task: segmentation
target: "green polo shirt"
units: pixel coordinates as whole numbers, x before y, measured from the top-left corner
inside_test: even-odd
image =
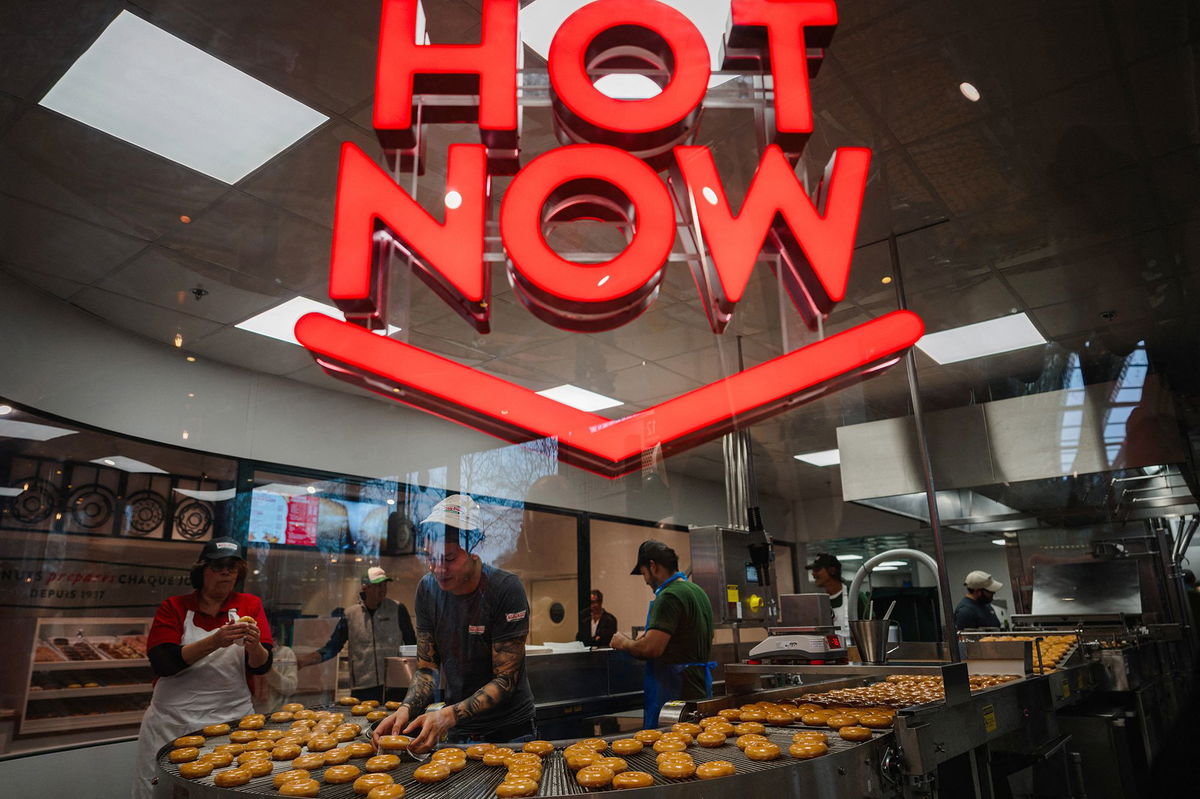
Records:
[[[694,583],[679,578],[666,586],[651,603],[647,629],[658,629],[672,636],[663,653],[657,660],[666,663],[702,663],[709,662],[714,630],[712,609],[706,593]],[[706,694],[703,668],[687,668],[683,676],[683,699],[704,698]]]

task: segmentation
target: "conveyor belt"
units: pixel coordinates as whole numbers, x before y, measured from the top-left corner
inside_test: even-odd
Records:
[[[734,737],[721,747],[709,748],[692,745],[687,748],[697,765],[714,760],[727,760],[738,770],[735,776],[703,782],[712,784],[760,772],[815,763],[870,743],[844,741],[832,729],[795,726],[766,728],[766,736],[781,747],[782,756],[774,761],[755,761],[750,759],[733,743]],[[496,787],[504,777],[506,768],[485,766],[481,761],[468,760],[466,768],[440,783],[427,784],[414,781],[412,774],[418,763],[405,758],[397,768],[388,772],[406,791],[406,799],[422,799],[435,796],[439,799],[494,799]],[[245,785],[234,788],[220,788],[213,783],[213,775],[196,780],[180,777],[178,765],[169,762],[167,755],[173,747],[169,744],[159,752],[160,782],[169,784],[170,790],[160,794],[180,799],[187,797],[233,797],[240,794],[280,796],[272,781],[274,774],[291,768],[290,761],[276,761],[272,774],[253,779]],[[543,759],[543,773],[537,797],[569,796],[594,792],[579,786],[563,759],[560,749]],[[828,734],[829,753],[813,760],[802,761],[788,755],[787,750],[795,732],[817,729]],[[659,774],[654,750],[648,745],[641,753],[624,756],[630,770],[646,771],[655,779],[651,789],[701,782],[694,777],[683,780],[671,780]],[[333,785],[322,782],[323,768],[311,770],[312,777],[322,783],[320,795],[329,799],[353,799],[357,797],[350,783]],[[230,740],[227,735],[207,739],[202,753]],[[890,736],[890,730],[873,732],[872,740]],[[267,723],[264,729],[285,729],[290,725]],[[348,761],[361,769],[365,758]],[[631,736],[626,734],[605,737],[608,741]],[[365,719],[347,718],[365,727]]]

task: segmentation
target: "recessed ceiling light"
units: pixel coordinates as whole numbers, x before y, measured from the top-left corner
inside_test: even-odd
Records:
[[[915,345],[939,364],[947,364],[983,357],[1045,344],[1046,340],[1024,312],[924,335]]]
[[[1006,546],[1006,539],[993,539],[991,542],[992,544],[1000,546]]]
[[[724,51],[724,40],[730,16],[728,4],[715,3],[711,0],[660,0],[682,13],[696,26],[708,47],[711,68],[714,72],[709,81],[709,88],[734,79],[732,74],[714,74],[720,69]],[[549,49],[555,33],[569,16],[593,0],[534,0],[520,11],[520,31],[523,42],[544,59],[548,58]],[[620,99],[641,99],[656,96],[661,90],[657,83],[646,76],[633,73],[622,73],[603,76],[593,85],[607,96]]]
[[[183,338],[182,334],[177,332],[173,339],[173,343],[176,348],[181,348],[183,344]]]
[[[90,462],[109,466],[129,472],[134,473],[146,473],[167,474],[165,470],[147,463],[123,456],[114,455],[91,460]]]
[[[309,486],[305,489],[307,493],[312,494],[316,493],[317,489],[313,486]]]
[[[12,413],[14,409],[11,405],[3,404],[0,407],[0,416],[7,415]]]
[[[186,215],[182,215],[179,217],[179,221],[184,224],[190,224],[192,220],[190,216]]]
[[[14,420],[0,419],[0,438],[21,439],[35,441],[46,441],[65,436],[74,434],[78,431],[34,423]]]
[[[881,565],[874,567],[873,571],[895,571],[899,568],[895,566],[888,566]]]
[[[623,401],[615,399],[568,384],[555,387],[537,392],[540,395],[577,409],[592,412],[623,405]]]
[[[794,455],[795,460],[796,459],[815,466],[824,467],[840,464],[840,453],[838,449],[830,449],[832,450],[819,451]]]
[[[237,328],[299,346],[294,334],[295,323],[306,313],[319,313],[338,319],[344,318],[342,312],[333,306],[304,297],[296,297],[281,304],[262,312],[235,325]],[[399,332],[400,328],[388,325],[388,335]]]
[[[859,561],[864,559],[862,555],[847,554],[845,555],[836,555],[837,560],[842,561]]]
[[[891,276],[884,276],[881,280],[882,285],[888,285],[892,283],[893,279]]]
[[[959,83],[959,90],[965,98],[972,102],[977,102],[981,97],[979,90],[972,84],[967,82]]]
[[[45,107],[163,157],[232,185],[325,122],[329,118],[131,13],[123,10],[39,103]]]
[[[189,355],[190,356],[186,356],[185,360],[190,363],[194,363],[197,360],[195,356]]]

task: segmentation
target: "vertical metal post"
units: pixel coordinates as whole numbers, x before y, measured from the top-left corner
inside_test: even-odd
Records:
[[[914,351],[910,347],[905,356],[905,360],[921,467],[924,481],[930,523],[938,568],[939,592],[943,617],[944,633],[951,662],[961,662],[961,656],[954,620],[954,608],[945,561],[943,542],[934,481],[925,430]],[[896,235],[894,233],[887,237],[898,310],[907,310]]]
[[[586,512],[576,514],[577,559],[577,594],[579,606],[578,621],[578,634],[582,636],[590,632],[590,593],[591,589],[590,574],[590,516]]]

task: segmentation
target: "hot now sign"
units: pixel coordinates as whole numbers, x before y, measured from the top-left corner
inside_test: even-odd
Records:
[[[491,176],[513,175],[499,205],[499,225],[514,293],[530,312],[550,325],[584,334],[616,328],[638,317],[656,298],[676,236],[677,215],[696,231],[705,248],[691,268],[712,331],[725,330],[762,253],[772,254],[796,311],[811,327],[844,298],[871,157],[865,148],[838,148],[814,197],[805,192],[793,169],[813,125],[809,83],[838,22],[833,0],[733,0],[729,6],[732,25],[725,39],[724,68],[770,76],[775,140],[766,148],[739,210],[733,210],[709,148],[693,145],[710,76],[710,53],[698,30],[681,12],[655,0],[597,0],[573,13],[556,32],[549,54],[551,101],[558,140],[569,142],[520,164],[518,0],[483,0],[481,41],[476,45],[416,44],[417,0],[383,0],[373,125],[386,152],[403,164],[418,145],[421,124],[456,122],[477,127],[480,141],[449,146],[443,221],[430,214],[366,153],[348,141],[342,148],[328,292],[347,320],[310,313],[297,322],[295,335],[327,373],[509,441],[555,437],[562,460],[614,478],[639,466],[642,452],[659,447],[669,456],[895,364],[924,331],[920,318],[906,311],[891,313],[616,421],[575,409],[420,348],[369,332],[386,327],[389,247],[407,255],[420,279],[480,333],[489,332],[490,271],[484,260],[484,225],[492,209]],[[548,226],[580,219],[607,219],[627,231],[627,246],[607,262],[577,263],[562,257],[545,242]],[[657,96],[635,100],[608,98],[593,85],[594,71],[634,64],[664,78]]]

